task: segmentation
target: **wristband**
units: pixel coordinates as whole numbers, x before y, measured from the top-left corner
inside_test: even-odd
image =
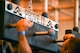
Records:
[[[25,31],[20,31],[22,32],[18,32],[18,35],[25,35]]]

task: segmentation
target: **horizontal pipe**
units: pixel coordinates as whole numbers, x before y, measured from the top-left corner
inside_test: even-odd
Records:
[[[4,26],[6,27],[4,28],[16,28],[16,24],[8,24]]]
[[[54,36],[55,35],[55,31],[52,29],[47,30],[49,31],[45,31],[35,32],[34,35],[36,36],[40,35],[38,36],[45,35]]]
[[[42,32],[35,32],[35,35],[48,35],[48,31],[44,31]]]

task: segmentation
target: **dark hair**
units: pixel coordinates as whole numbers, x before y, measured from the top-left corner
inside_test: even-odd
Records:
[[[68,42],[65,47],[66,48],[64,49],[69,51],[69,53],[80,53],[80,39],[78,38],[71,38]]]
[[[65,31],[65,34],[72,34],[72,30],[69,29]]]

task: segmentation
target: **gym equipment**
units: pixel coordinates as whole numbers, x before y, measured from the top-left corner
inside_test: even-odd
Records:
[[[79,33],[79,31],[78,27],[74,27],[73,30],[74,31]]]
[[[4,39],[3,40],[14,42],[12,41],[18,42],[18,38],[16,28],[15,27],[17,26],[11,26],[7,28],[6,26],[8,26],[8,24],[14,24],[20,19],[23,17],[27,19],[29,19],[34,22],[34,25],[27,31],[26,32],[26,36],[28,40],[28,41],[31,46],[41,50],[41,49],[44,50],[49,51],[54,53],[58,53],[60,49],[60,48],[57,43],[53,43],[49,42],[55,39],[57,39],[58,28],[55,27],[59,24],[49,19],[44,17],[37,14],[32,11],[29,11],[15,4],[8,1],[0,0],[0,18],[1,16],[0,21],[1,19],[0,26],[0,33],[1,31],[0,35],[0,39]],[[33,36],[35,32],[42,31],[48,31],[50,28],[54,30],[55,32],[54,38],[55,37],[54,39],[53,37],[46,35],[48,36]]]
[[[20,0],[12,0],[10,1],[18,5],[19,1]]]
[[[44,35],[48,35],[54,38],[56,37],[54,37],[55,35],[55,31],[51,29],[50,29],[47,31],[35,32],[34,35],[36,36],[41,35],[39,36]]]
[[[59,30],[55,28],[55,25],[59,23],[57,23],[51,20],[37,14],[32,11],[29,11],[14,4],[9,4],[11,3],[6,1],[5,10],[5,11],[9,11],[8,12],[16,15],[20,17],[22,17],[28,19],[29,19],[34,22],[46,27],[51,28],[54,30],[58,31]],[[7,5],[12,5],[13,7],[10,11],[7,7],[9,6]]]
[[[74,23],[74,27],[78,27],[79,19],[79,0],[74,0],[74,21],[73,19]]]
[[[74,21],[73,19],[74,23],[73,34],[75,34],[75,37],[80,38],[79,27],[78,29],[79,19],[79,0],[74,0]]]
[[[75,34],[75,37],[80,38],[80,35],[78,27],[74,27],[73,30],[73,32],[71,33]]]
[[[47,18],[48,18],[48,14],[46,12],[42,12],[42,16],[46,17]]]

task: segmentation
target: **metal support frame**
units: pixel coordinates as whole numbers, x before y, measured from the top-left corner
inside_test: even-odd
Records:
[[[79,0],[74,0],[74,27],[78,27],[78,22],[79,22],[78,18],[79,20]]]
[[[44,3],[44,11],[48,13],[48,0],[45,0]]]

